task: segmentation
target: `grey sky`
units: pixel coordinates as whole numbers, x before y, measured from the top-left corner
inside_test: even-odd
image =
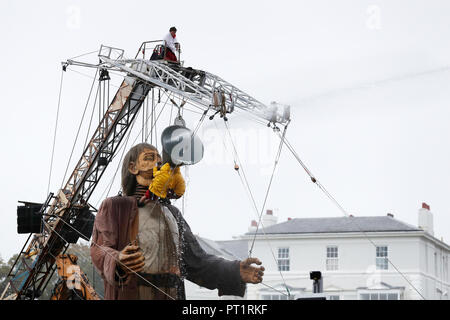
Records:
[[[450,153],[448,147],[449,132],[450,66],[449,24],[450,4],[445,1],[227,1],[217,8],[210,1],[174,1],[170,8],[147,1],[14,1],[2,0],[0,5],[1,48],[0,53],[2,65],[1,89],[3,122],[0,136],[2,149],[1,210],[0,255],[6,258],[19,251],[26,236],[16,234],[16,200],[45,201],[61,70],[60,62],[78,55],[96,50],[103,44],[125,49],[127,56],[133,57],[142,41],[162,38],[171,25],[177,26],[185,64],[217,74],[263,102],[277,101],[292,106],[292,123],[286,135],[316,176],[350,213],[367,216],[384,215],[390,211],[400,220],[417,226],[417,211],[422,201],[429,203],[434,214],[435,235],[449,241]],[[199,133],[206,144],[205,160],[189,169],[189,186],[186,197],[186,218],[194,232],[211,239],[222,240],[244,233],[255,214],[227,153],[217,157],[222,142],[213,122],[207,121]],[[341,212],[312,183],[285,148],[266,208],[274,208],[280,222],[292,217],[342,216]],[[242,159],[257,202],[261,207],[277,145],[272,132],[266,127],[232,115],[229,122],[233,132],[240,136]],[[92,80],[71,70],[65,76],[51,189],[54,193],[59,188]],[[110,166],[91,200],[95,206],[117,166],[115,161]],[[198,120],[197,114],[187,116],[188,123],[192,128]],[[92,76],[92,70],[74,69]],[[78,160],[81,151],[76,149],[73,161]],[[163,123],[167,125],[169,114],[165,113]],[[117,180],[112,193],[118,190]]]

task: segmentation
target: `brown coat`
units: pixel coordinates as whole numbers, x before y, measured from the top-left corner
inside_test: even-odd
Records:
[[[95,220],[91,246],[91,254],[92,262],[99,271],[104,281],[106,300],[125,300],[130,299],[135,300],[139,298],[138,294],[137,275],[129,275],[124,283],[119,283],[116,278],[116,261],[118,261],[119,253],[130,241],[135,235],[129,234],[135,232],[138,215],[137,199],[133,197],[112,197],[104,200],[100,207]],[[244,296],[246,287],[240,278],[239,261],[232,261],[208,254],[202,249],[186,222],[177,208],[171,205],[166,205],[177,221],[182,243],[182,250],[181,267],[182,277],[209,289],[219,289],[219,295],[231,295]],[[181,298],[184,298],[184,286],[178,289],[182,292]]]

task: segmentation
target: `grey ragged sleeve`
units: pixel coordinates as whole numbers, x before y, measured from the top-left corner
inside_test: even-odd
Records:
[[[242,280],[240,274],[240,261],[237,260],[233,261],[209,254],[204,251],[191,231],[189,226],[182,216],[180,212],[176,207],[169,205],[168,207],[177,220],[182,240],[182,262],[185,275],[188,280],[208,289],[218,289],[219,296],[226,295],[245,296],[246,285]]]

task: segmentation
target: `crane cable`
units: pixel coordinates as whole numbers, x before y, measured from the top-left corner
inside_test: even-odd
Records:
[[[234,152],[234,158],[238,160],[240,168],[238,171],[238,174],[242,183],[244,187],[248,192],[252,201],[255,211],[260,223],[262,224],[261,217],[248,181],[246,177],[244,169],[241,162],[236,148],[230,132],[229,127],[226,121],[224,121],[226,130],[229,136]],[[287,292],[287,294],[282,293],[285,294],[289,299],[291,295],[281,270],[278,270],[280,274],[282,280]],[[275,262],[277,261],[272,247],[263,228],[264,235],[268,244],[273,258]],[[280,144],[279,150],[277,154],[274,166],[276,168],[281,151],[282,144]],[[271,181],[266,194],[266,200],[270,189]],[[264,211],[265,201],[262,209],[260,214]],[[243,178],[239,172],[242,168]],[[252,250],[251,248],[249,252],[249,257],[251,256]],[[275,169],[272,174],[271,180],[272,180]],[[288,127],[286,125],[284,133]],[[279,292],[281,291],[275,290]],[[256,238],[256,231],[255,236]]]
[[[257,207],[256,202],[251,189],[247,180],[244,169],[238,155],[232,139],[230,134],[231,142],[234,150],[233,155],[235,165],[239,164],[239,170],[237,170],[238,175],[241,182],[254,207],[256,216],[258,217],[258,213],[259,211]],[[262,231],[267,244],[268,244],[275,262],[277,261],[270,242],[264,230],[264,226],[261,220],[261,224],[263,227]],[[287,294],[262,282],[261,284],[276,291],[281,294],[289,298],[290,294],[289,289]],[[281,278],[284,283],[285,287],[287,287],[286,283],[280,269],[280,274]],[[222,137],[222,140],[225,150],[228,151],[228,149],[226,146],[224,137]],[[214,118],[214,124],[219,132],[215,119]],[[241,169],[243,174],[242,176],[240,173]]]
[[[267,189],[261,211],[259,215],[259,219],[255,233],[249,253],[251,255],[256,237],[262,217],[271,186],[273,181],[273,179],[281,154],[283,143],[283,139],[281,140],[275,160],[273,169],[269,183]],[[282,137],[282,139],[285,137],[285,136],[289,122],[285,125],[283,132]]]
[[[59,91],[58,100],[57,111],[56,116],[54,133],[52,151],[49,174],[47,191],[46,195],[50,194],[49,193],[51,180],[53,166],[54,154],[56,142],[57,131],[59,118],[59,114],[61,102],[61,97],[63,85],[64,71],[65,70],[61,70],[60,86]]]
[[[280,136],[281,142],[285,144],[289,150],[293,155],[309,176],[314,184],[316,184],[323,193],[343,212],[346,217],[350,218],[350,216],[346,210],[342,206],[315,177],[311,172],[306,166],[290,143],[285,136]],[[420,292],[411,282],[394,264],[387,256],[386,259],[394,268],[407,282],[422,298],[423,300],[427,300]],[[354,223],[360,231],[375,248],[377,247],[373,241],[361,227],[354,218],[349,220]]]
[[[96,106],[97,99],[99,95],[100,89],[101,91],[101,86],[99,85],[97,89],[93,104],[93,106],[89,123],[88,129],[86,134],[85,141],[83,146],[83,150],[85,150],[87,145],[88,140],[91,127],[94,114],[94,113]]]
[[[83,113],[77,133],[74,141],[69,159],[67,165],[64,176],[62,180],[60,189],[62,189],[67,173],[70,163],[78,138],[82,125],[89,102],[96,79],[96,77],[98,73],[99,67],[97,67],[95,75],[93,79],[93,80],[85,107]]]

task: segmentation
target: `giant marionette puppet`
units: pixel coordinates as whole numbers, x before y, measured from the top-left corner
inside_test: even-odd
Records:
[[[95,220],[91,248],[92,261],[103,277],[105,286],[105,299],[121,300],[126,299],[144,300],[185,299],[183,278],[209,289],[218,289],[219,296],[224,295],[244,296],[247,283],[261,283],[264,269],[253,264],[262,265],[258,258],[250,258],[243,261],[232,261],[208,254],[202,249],[179,210],[171,204],[169,199],[181,198],[185,190],[185,183],[178,166],[174,166],[170,161],[162,165],[160,156],[156,148],[150,144],[142,143],[130,149],[124,158],[122,166],[122,186],[123,196],[112,197],[104,200],[100,207]]]

